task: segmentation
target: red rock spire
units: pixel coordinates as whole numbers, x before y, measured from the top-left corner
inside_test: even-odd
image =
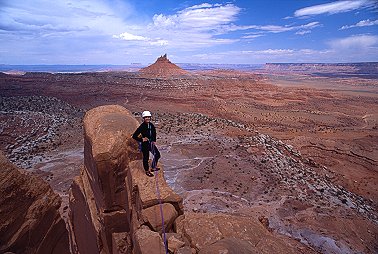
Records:
[[[184,75],[188,74],[188,73],[173,63],[168,59],[167,54],[165,54],[159,57],[158,57],[154,64],[151,65],[141,69],[140,72],[143,74],[151,76],[165,77],[170,76],[177,76]]]

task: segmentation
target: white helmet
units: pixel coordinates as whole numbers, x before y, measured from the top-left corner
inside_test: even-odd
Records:
[[[150,112],[151,111],[143,111],[142,116],[142,118],[149,117],[151,117],[152,116]]]

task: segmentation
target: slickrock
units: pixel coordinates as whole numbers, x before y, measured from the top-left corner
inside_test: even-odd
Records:
[[[70,253],[69,249],[68,232],[58,210],[61,204],[61,199],[51,188],[46,182],[39,178],[25,173],[12,164],[0,153],[0,249],[0,253],[12,252],[13,253],[38,253],[36,254],[50,253],[59,254]]]

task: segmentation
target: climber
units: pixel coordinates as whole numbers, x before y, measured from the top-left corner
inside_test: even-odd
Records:
[[[134,133],[132,137],[139,142],[141,142],[141,150],[143,154],[143,166],[147,176],[153,177],[152,172],[159,170],[157,166],[158,161],[161,157],[158,149],[155,144],[156,140],[156,131],[155,126],[151,123],[151,119],[152,115],[149,111],[143,111],[142,115],[143,121]],[[148,165],[149,158],[149,154],[150,150],[154,156],[151,166],[151,171],[149,168],[149,163]]]

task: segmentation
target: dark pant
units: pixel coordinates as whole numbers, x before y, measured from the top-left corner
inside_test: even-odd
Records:
[[[142,144],[143,162],[143,166],[145,171],[148,171],[149,169],[149,163],[148,165],[149,158],[149,154],[150,150],[151,152],[154,156],[154,158],[152,162],[152,168],[156,168],[158,161],[159,160],[161,156],[159,151],[157,147],[151,143],[149,142],[143,142]]]

